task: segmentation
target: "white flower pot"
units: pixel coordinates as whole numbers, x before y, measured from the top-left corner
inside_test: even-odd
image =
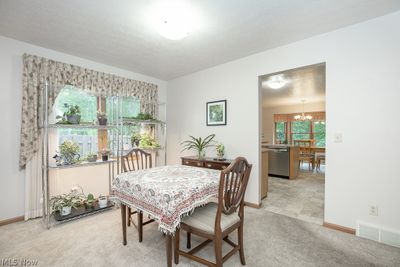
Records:
[[[66,207],[62,207],[61,212],[61,216],[65,216],[70,214],[71,212],[71,206],[64,206]]]
[[[106,198],[101,198],[103,199],[99,199],[99,207],[102,208],[106,207],[107,205],[108,199]]]

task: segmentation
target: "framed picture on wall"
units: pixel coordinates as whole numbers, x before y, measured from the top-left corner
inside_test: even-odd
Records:
[[[221,100],[217,101],[207,102],[206,106],[207,126],[213,126],[226,125],[227,123],[227,101],[225,100]]]

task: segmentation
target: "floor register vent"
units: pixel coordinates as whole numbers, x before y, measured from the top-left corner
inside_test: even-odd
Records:
[[[400,248],[400,233],[398,232],[383,228],[379,227],[375,225],[369,224],[362,222],[358,221],[357,225],[356,234],[358,236],[376,241],[382,243]]]

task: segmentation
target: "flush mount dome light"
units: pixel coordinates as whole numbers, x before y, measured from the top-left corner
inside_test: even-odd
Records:
[[[173,40],[179,40],[184,38],[188,36],[194,29],[197,22],[196,19],[196,13],[193,8],[186,3],[182,1],[164,1],[154,8],[154,12],[152,16],[153,23],[155,28],[160,35],[168,39]]]
[[[275,75],[268,77],[270,78],[266,81],[266,85],[270,88],[275,90],[280,89],[285,86],[288,82],[284,77],[283,74],[278,74],[280,75]]]

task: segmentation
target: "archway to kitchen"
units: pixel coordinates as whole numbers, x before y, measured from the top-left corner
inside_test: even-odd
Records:
[[[324,218],[325,161],[325,129],[326,125],[325,92],[326,69],[325,62],[259,76],[260,104],[261,177],[260,185],[263,209],[302,220],[323,225]]]

